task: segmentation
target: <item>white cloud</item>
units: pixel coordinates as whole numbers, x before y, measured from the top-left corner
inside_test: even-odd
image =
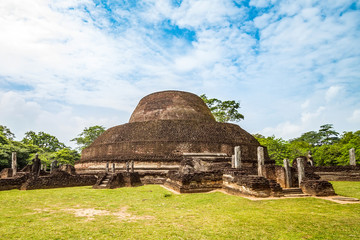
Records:
[[[342,89],[342,87],[337,85],[335,86],[331,86],[326,92],[326,93],[325,97],[326,101],[330,101],[336,98],[341,91]]]
[[[262,8],[267,7],[270,3],[270,1],[268,0],[251,0],[249,3],[250,6],[259,7],[257,8]]]
[[[355,124],[360,125],[360,109],[355,109],[357,110],[354,110],[351,116],[350,117],[349,119],[348,117],[348,121]],[[357,128],[356,130],[358,130]]]
[[[57,119],[53,123],[66,126],[58,133],[64,138],[71,139],[88,124],[96,124],[100,121],[108,126],[126,121],[120,113],[128,117],[140,98],[154,91],[170,89],[186,90],[222,99],[240,99],[246,113],[243,124],[250,133],[263,129],[265,134],[289,137],[310,130],[316,130],[321,124],[334,123],[340,131],[357,127],[357,111],[360,107],[359,91],[360,87],[360,57],[358,21],[360,10],[349,10],[352,1],[251,1],[250,5],[258,7],[259,15],[253,19],[247,7],[236,7],[233,2],[224,0],[206,1],[184,0],[178,8],[169,1],[148,1],[140,3],[133,7],[114,7],[110,14],[101,4],[96,5],[91,1],[61,1],[51,2],[39,0],[35,1],[1,0],[0,5],[0,48],[1,124],[9,125],[13,131],[42,130],[52,132],[54,124],[47,123],[47,119]],[[15,119],[13,109],[21,110],[21,117]],[[194,35],[191,40],[183,35],[187,31]],[[83,113],[82,109],[92,109],[92,113]],[[108,111],[105,117],[102,111]]]
[[[23,96],[14,92],[10,92],[4,93],[0,92],[0,112],[2,113],[0,116],[0,124],[7,123],[6,126],[9,127],[12,132],[14,132],[18,140],[21,140],[26,132],[31,130],[36,132],[43,131],[55,136],[62,142],[69,146],[74,147],[74,142],[70,142],[70,139],[75,138],[86,127],[96,125],[103,125],[106,127],[110,127],[118,124],[126,120],[116,116],[110,117],[102,117],[93,115],[89,117],[78,115],[75,108],[59,104],[52,104],[50,109],[46,109],[46,105],[42,105],[27,99]],[[93,108],[92,111],[100,109]]]
[[[228,18],[235,17],[237,18],[243,15],[240,9],[236,8],[231,1],[221,0],[215,0],[211,1],[203,0],[198,1],[192,0],[184,0],[179,8],[174,11],[172,18],[180,27],[186,27],[201,28],[205,26],[229,26]]]
[[[303,124],[307,124],[314,120],[315,118],[319,117],[326,108],[322,106],[321,106],[314,112],[306,112],[302,113],[301,118],[302,125]]]

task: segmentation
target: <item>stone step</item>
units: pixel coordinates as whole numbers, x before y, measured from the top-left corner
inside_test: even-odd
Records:
[[[101,184],[98,186],[102,187],[106,187],[106,184]]]
[[[110,181],[108,180],[103,180],[102,183],[108,183]]]
[[[284,188],[283,191],[284,194],[301,194],[303,193],[301,189],[299,188]]]
[[[311,195],[300,193],[302,194],[284,194],[283,198],[284,197],[287,197],[292,198],[290,197],[294,198],[303,197],[307,197],[311,196]]]
[[[356,198],[347,197],[337,196],[339,197],[334,197],[331,199],[339,201],[352,202],[359,202],[360,200]]]

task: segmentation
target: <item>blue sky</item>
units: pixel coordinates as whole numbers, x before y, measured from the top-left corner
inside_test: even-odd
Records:
[[[237,100],[241,102],[241,112],[246,118],[238,124],[250,133],[260,133],[267,136],[272,135],[286,139],[294,138],[307,131],[318,130],[320,125],[331,123],[338,132],[360,130],[360,1],[321,1],[209,0],[105,1],[71,0],[53,1],[37,0],[33,1],[1,0],[0,8],[0,124],[8,126],[20,140],[26,131],[44,131],[56,136],[66,144],[86,127],[99,124],[108,127],[126,123],[139,100],[149,93],[165,90],[183,90],[224,100]]]

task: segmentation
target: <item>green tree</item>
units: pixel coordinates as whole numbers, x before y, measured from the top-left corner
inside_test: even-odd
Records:
[[[320,126],[320,128],[319,133],[321,137],[321,145],[326,144],[326,145],[330,145],[335,143],[339,141],[339,136],[338,138],[339,133],[334,130],[333,129],[333,125],[331,124],[327,124]]]
[[[339,141],[339,133],[334,130],[333,129],[333,125],[331,124],[327,124],[320,126],[320,131],[310,131],[302,134],[300,137],[290,140],[290,142],[299,141],[307,142],[313,146],[330,145]]]
[[[217,121],[220,122],[239,121],[245,118],[244,117],[244,116],[237,111],[240,107],[240,103],[233,100],[224,101],[214,98],[209,99],[205,94],[199,95],[209,108],[212,113]]]
[[[341,147],[337,144],[333,144],[335,145],[323,145],[316,148],[312,156],[313,156],[314,161],[315,165],[320,166],[330,166],[343,165],[339,162],[341,155]]]
[[[29,156],[33,153],[37,152],[40,148],[36,146],[31,144],[27,144],[17,141],[13,140],[15,135],[11,133],[10,129],[4,126],[1,126],[0,133],[0,170],[4,168],[8,168],[11,167],[11,160],[12,152],[16,152],[17,154],[17,161],[19,169],[23,168],[27,163]]]
[[[289,158],[291,155],[291,151],[289,147],[289,143],[281,138],[275,138],[275,136],[274,135],[270,137],[265,137],[259,134],[255,134],[254,137],[259,141],[260,145],[264,146],[267,148],[270,159],[275,161],[277,165],[283,165],[283,161],[285,158]]]
[[[357,161],[358,164],[360,164],[360,129],[359,131],[353,132],[344,132],[339,140],[339,141],[335,144],[340,146],[340,150],[341,154],[338,158],[337,161],[340,165],[348,165],[349,163],[349,150],[354,147]]]
[[[59,163],[64,164],[69,164],[74,165],[74,163],[78,160],[80,160],[80,155],[76,150],[72,150],[68,148],[64,148],[52,154],[51,158],[54,159],[56,159]]]
[[[105,128],[103,126],[95,125],[84,129],[83,132],[78,135],[79,137],[73,139],[70,141],[75,141],[78,146],[78,148],[80,151],[87,147],[98,137],[105,131]]]
[[[322,136],[319,132],[313,131],[308,131],[310,132],[303,133],[300,137],[290,140],[290,142],[305,142],[313,146],[316,146],[321,145]]]
[[[25,137],[23,138],[22,142],[26,144],[30,144],[35,145],[49,152],[54,152],[66,147],[65,144],[61,143],[56,137],[46,133],[40,131],[37,135],[34,131],[29,131],[25,133]]]
[[[12,140],[16,137],[15,136],[10,130],[10,129],[5,126],[1,125],[0,126],[0,134],[6,137],[7,139]]]

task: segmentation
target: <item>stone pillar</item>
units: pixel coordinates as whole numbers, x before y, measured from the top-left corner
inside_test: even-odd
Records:
[[[239,169],[240,167],[241,169],[241,151],[240,146],[236,146],[234,149],[235,154],[234,156],[235,158],[234,163],[234,167]]]
[[[263,176],[263,171],[262,167],[264,164],[264,148],[260,146],[257,149],[258,165],[258,176]]]
[[[355,150],[356,149],[352,148],[349,150],[350,164],[352,166],[356,166],[356,161]]]
[[[298,158],[296,159],[297,161],[298,176],[299,188],[301,183],[305,178],[305,169],[304,162],[302,158]]]
[[[17,157],[16,152],[12,152],[12,176],[15,176],[17,173]]]
[[[292,186],[292,181],[291,170],[290,166],[289,161],[288,159],[284,159],[283,162],[284,167],[285,171],[285,187],[287,188],[291,188]]]
[[[109,162],[107,162],[106,165],[106,170],[105,168],[107,174],[109,171]]]
[[[115,163],[112,163],[112,172],[115,173]]]
[[[235,168],[235,155],[232,155],[231,162],[231,168]]]
[[[130,165],[129,167],[130,164],[128,160],[126,163],[126,172],[130,172],[129,171]]]
[[[134,161],[132,159],[131,164],[131,172],[134,173]]]

